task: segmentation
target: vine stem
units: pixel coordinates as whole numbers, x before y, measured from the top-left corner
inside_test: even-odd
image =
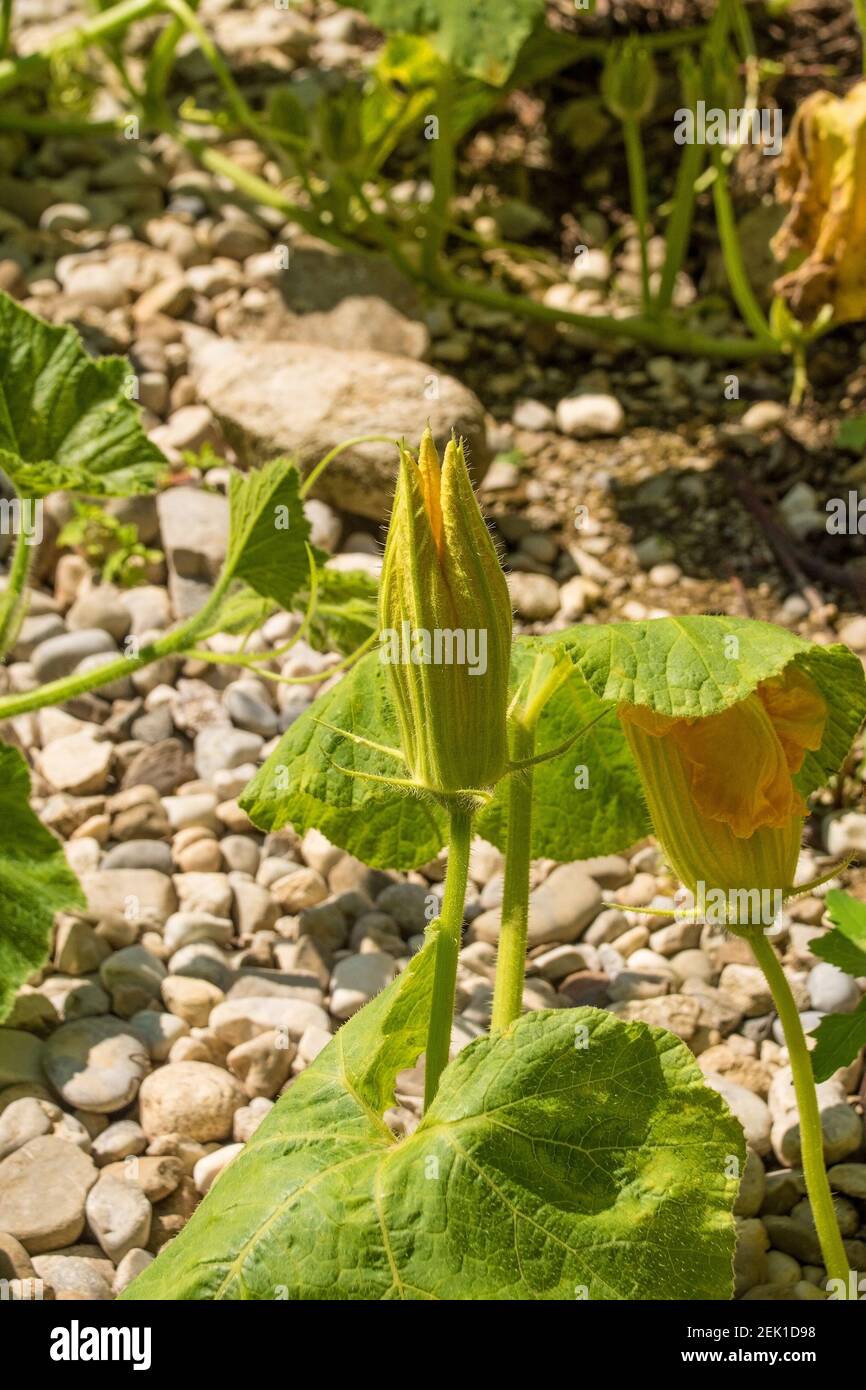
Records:
[[[131,674],[164,657],[186,651],[208,624],[213,614],[217,611],[232,578],[229,572],[218,581],[211,596],[200,610],[184,624],[144,647],[137,656],[122,656],[111,662],[78,675],[74,674],[46,683],[35,690],[0,698],[0,722],[50,705],[61,704],[74,697]]]
[[[15,639],[21,615],[25,588],[30,569],[34,547],[28,544],[22,531],[17,535],[10,568],[7,586],[0,602],[0,660],[4,657]]]
[[[498,949],[491,1026],[492,1034],[502,1033],[520,1016],[522,1009],[528,925],[528,909],[533,788],[533,770],[529,768],[522,773],[511,776],[508,799],[508,823],[499,944]],[[533,758],[536,729],[516,721],[512,734],[512,757],[515,762]]]
[[[439,124],[431,153],[431,173],[434,192],[428,220],[427,233],[422,252],[423,271],[428,277],[434,275],[438,266],[447,233],[448,215],[454,190],[454,174],[455,170],[452,99],[452,83],[447,75],[437,83],[436,106]]]
[[[828,1276],[842,1282],[845,1300],[849,1295],[850,1268],[840,1233],[824,1162],[822,1130],[810,1057],[797,1006],[778,956],[764,935],[760,933],[749,937],[753,953],[768,982],[782,1026],[790,1060],[799,1112],[803,1171],[812,1212]]]
[[[447,870],[441,915],[430,927],[436,943],[436,952],[431,1011],[426,1044],[425,1085],[424,1105],[426,1110],[436,1095],[442,1072],[448,1064],[456,987],[456,978],[470,854],[472,813],[460,808],[451,810]]]
[[[46,64],[51,59],[64,53],[110,37],[124,30],[132,23],[153,13],[161,8],[160,0],[123,0],[118,4],[95,15],[84,23],[66,29],[50,40],[37,52],[18,58],[7,58],[0,61],[0,93],[9,90],[28,80],[31,75],[36,76],[43,72]]]
[[[727,181],[727,173],[721,153],[717,147],[713,154],[713,162],[716,176],[713,185],[713,195],[720,242],[726,273],[735,302],[743,319],[757,339],[767,347],[778,346],[750,285],[743,258]]]
[[[639,123],[635,118],[627,118],[622,122],[626,153],[632,213],[637,223],[640,252],[641,276],[641,303],[644,314],[649,311],[651,302],[649,271],[648,238],[649,204],[645,161]]]

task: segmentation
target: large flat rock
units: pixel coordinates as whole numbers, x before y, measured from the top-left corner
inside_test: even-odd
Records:
[[[222,341],[201,329],[187,329],[190,369],[200,399],[212,409],[242,463],[253,466],[281,455],[293,455],[304,473],[337,444],[359,435],[378,434],[416,446],[428,420],[441,449],[454,429],[465,438],[476,481],[482,477],[488,464],[483,409],[476,396],[453,378],[435,371],[429,364],[380,352],[342,350],[311,344]],[[394,444],[383,442],[352,446],[339,455],[322,476],[315,490],[317,496],[344,510],[382,521],[391,506],[398,454]]]

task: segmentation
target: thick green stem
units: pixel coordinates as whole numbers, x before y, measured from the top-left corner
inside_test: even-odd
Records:
[[[742,317],[757,339],[767,347],[775,346],[775,342],[764,314],[752,290],[745,267],[727,182],[727,172],[721,153],[717,148],[714,152],[714,164],[716,176],[713,185],[713,192],[719,236],[726,273],[733,296]]]
[[[467,881],[471,838],[471,812],[456,808],[451,814],[447,872],[441,915],[431,927],[436,944],[436,955],[431,1012],[427,1035],[425,1077],[425,1109],[430,1105],[437,1091],[441,1075],[448,1062],[453,1019],[457,969]]]
[[[646,168],[639,122],[633,118],[627,118],[623,122],[632,214],[637,224],[640,250],[641,276],[641,301],[644,314],[649,311],[651,298],[649,274],[648,237],[649,207]]]
[[[423,270],[428,277],[433,275],[438,267],[447,231],[450,207],[454,191],[454,148],[452,90],[450,79],[446,77],[439,82],[437,89],[437,110],[438,130],[432,143],[431,160],[431,171],[434,193],[428,216],[426,237],[423,249]]]
[[[23,531],[19,529],[16,539],[6,588],[0,600],[0,660],[4,657],[15,639],[19,628],[25,589],[35,547],[29,544]],[[19,506],[25,505],[19,501]]]
[[[636,316],[631,318],[597,317],[557,308],[522,295],[517,295],[448,275],[439,275],[430,286],[443,295],[478,303],[520,317],[555,324],[571,324],[600,338],[608,339],[625,338],[675,354],[728,359],[751,359],[765,357],[779,351],[773,339],[723,338],[692,332],[674,320],[658,321]]]
[[[505,1030],[521,1015],[524,982],[528,924],[528,908],[533,787],[533,772],[530,768],[520,774],[512,775],[509,788],[506,860],[491,1028],[494,1034]],[[518,722],[514,725],[511,754],[515,763],[532,758],[534,751],[534,730]]]
[[[752,951],[768,982],[782,1026],[790,1060],[799,1112],[802,1162],[808,1196],[828,1276],[841,1281],[845,1291],[841,1298],[848,1298],[850,1271],[836,1216],[824,1162],[821,1121],[809,1053],[798,1010],[786,976],[774,949],[763,934],[750,935]]]
[[[211,597],[199,612],[182,625],[142,648],[136,656],[122,656],[111,662],[81,674],[73,674],[45,684],[34,690],[0,698],[0,721],[52,705],[56,705],[116,680],[130,675],[163,657],[188,651],[207,626],[219,606],[231,578],[228,574],[218,582]]]

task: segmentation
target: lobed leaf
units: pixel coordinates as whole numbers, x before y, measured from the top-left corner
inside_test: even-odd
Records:
[[[540,719],[535,740],[537,755],[561,746],[582,728],[588,730],[560,755],[535,766],[533,778],[532,856],[565,862],[620,850],[650,834],[650,825],[637,770],[613,708],[604,706],[576,668],[568,681],[551,697]],[[492,804],[478,817],[477,832],[504,850],[506,844],[508,780],[500,784]],[[559,633],[549,638],[516,638],[512,651],[512,683],[515,687],[530,672],[536,653],[558,643]]]
[[[444,0],[359,0],[358,6],[373,23],[389,33],[428,34],[441,59],[461,72],[496,86],[502,85],[508,78],[525,43],[544,17],[544,0]]]
[[[729,1174],[745,1160],[742,1130],[704,1080],[686,1046],[669,1034],[592,1009],[532,1013],[504,1035],[474,1041],[445,1071],[437,1098],[413,1135],[399,1141],[383,1120],[399,1070],[412,1064],[421,1049],[436,962],[431,940],[398,979],[348,1022],[275,1107],[178,1236],[122,1295],[124,1299],[461,1300],[670,1299],[730,1297],[734,1235],[731,1208],[737,1183]]]
[[[265,599],[272,599],[286,609],[291,609],[296,595],[308,578],[309,566],[306,547],[310,532],[299,494],[299,472],[291,460],[279,458],[247,473],[232,472],[229,487],[230,531],[225,569]]]
[[[0,292],[0,361],[4,365],[0,382],[0,464],[20,494],[34,498],[61,489],[97,496],[121,496],[152,490],[167,462],[160,450],[148,439],[141,426],[139,409],[124,392],[132,371],[128,362],[119,358],[93,359],[88,355],[77,333],[70,327],[56,327],[37,318],[4,293]]]
[[[772,624],[741,618],[693,615],[597,626],[583,625],[557,634],[557,639],[572,651],[577,668],[599,699],[648,706],[661,714],[676,717],[700,717],[715,714],[746,698],[758,684],[780,674],[793,661],[814,680],[829,706],[822,747],[807,756],[795,782],[805,797],[824,784],[842,763],[866,711],[866,680],[860,660],[844,646],[821,647]]]

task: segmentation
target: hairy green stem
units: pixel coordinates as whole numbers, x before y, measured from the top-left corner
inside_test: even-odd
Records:
[[[775,342],[764,314],[751,288],[745,267],[727,182],[727,171],[720,151],[717,146],[712,154],[716,175],[713,185],[713,194],[720,242],[726,272],[732,294],[743,319],[759,342],[763,342],[766,347],[774,346]]]
[[[848,1297],[850,1271],[836,1216],[824,1162],[822,1129],[810,1057],[796,1003],[781,964],[773,947],[761,932],[749,937],[753,953],[768,982],[782,1026],[792,1071],[799,1113],[802,1162],[808,1196],[828,1276],[842,1281],[844,1288],[843,1299]]]
[[[457,968],[467,882],[471,839],[471,812],[458,808],[451,811],[447,870],[441,916],[431,925],[430,932],[436,944],[436,952],[433,990],[425,1056],[425,1110],[436,1095],[442,1073],[448,1063],[453,1019]]]
[[[137,656],[121,656],[111,662],[80,674],[73,674],[47,683],[34,690],[0,698],[0,721],[52,705],[56,705],[116,680],[130,675],[164,657],[187,652],[207,626],[219,607],[232,576],[229,574],[219,580],[211,596],[202,608],[185,623],[143,647]]]
[[[395,440],[387,435],[371,435],[357,436],[343,441],[328,452],[315,466],[303,481],[300,487],[300,495],[302,499],[308,496],[321,475],[338,455],[345,450],[356,445],[369,442],[380,442],[395,445]]]
[[[434,194],[429,210],[422,262],[425,275],[432,278],[439,264],[447,232],[449,211],[454,191],[454,148],[452,90],[450,78],[446,76],[438,83],[436,101],[438,128],[431,150],[431,172]]]
[[[644,314],[649,311],[651,300],[649,273],[648,238],[649,207],[646,168],[639,122],[634,118],[626,118],[622,123],[625,143],[632,214],[637,224],[640,252],[641,276],[641,303]]]
[[[20,625],[20,620],[23,615],[22,606],[25,601],[25,589],[35,548],[28,543],[22,530],[16,537],[7,585],[0,601],[0,661],[4,657],[16,638]]]
[[[481,304],[521,317],[553,324],[562,323],[571,324],[601,338],[614,339],[621,337],[673,353],[689,356],[705,355],[714,358],[746,360],[763,357],[778,351],[773,340],[757,340],[750,338],[723,338],[692,332],[675,321],[655,321],[638,316],[621,319],[604,316],[593,316],[560,309],[522,295],[516,295],[485,285],[443,274],[436,279],[432,287],[441,294]]]
[[[491,1027],[493,1034],[505,1031],[521,1015],[524,982],[528,924],[528,908],[533,787],[533,772],[530,768],[511,777],[508,796],[508,821],[505,870]],[[512,731],[511,756],[516,763],[534,756],[535,730],[517,721]]]

